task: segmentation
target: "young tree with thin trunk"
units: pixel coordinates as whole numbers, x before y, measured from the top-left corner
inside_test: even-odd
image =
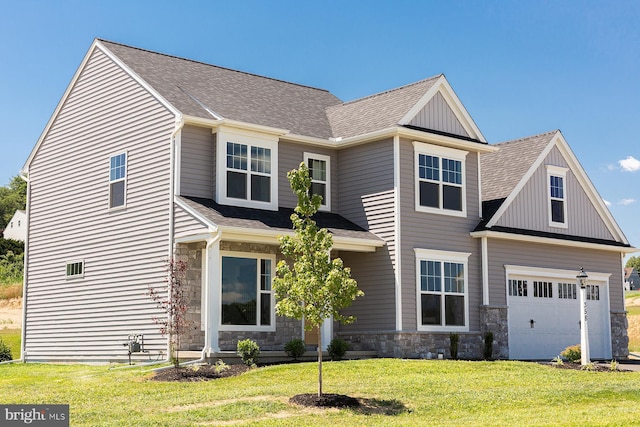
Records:
[[[287,176],[293,191],[297,195],[298,203],[291,217],[295,235],[279,237],[281,251],[286,258],[294,264],[290,265],[285,261],[280,261],[277,266],[276,273],[273,283],[276,299],[276,314],[300,320],[304,319],[306,331],[318,327],[318,396],[322,397],[322,335],[320,327],[328,317],[348,324],[356,320],[353,316],[343,316],[339,311],[349,306],[356,297],[364,295],[358,288],[355,280],[351,278],[350,269],[344,266],[340,258],[331,259],[330,253],[333,243],[331,234],[325,229],[318,227],[312,217],[319,209],[321,202],[321,196],[310,193],[311,181],[307,166],[302,162],[299,168],[288,172]]]

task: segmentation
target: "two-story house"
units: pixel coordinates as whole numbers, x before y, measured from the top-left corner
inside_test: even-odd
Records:
[[[313,344],[313,331],[305,331],[301,322],[276,316],[271,281],[280,254],[277,237],[291,232],[290,214],[296,203],[285,175],[304,161],[311,170],[313,190],[324,197],[316,222],[334,235],[333,255],[341,257],[365,294],[347,310],[359,320],[345,327],[328,320],[323,327],[324,338],[343,337],[357,350],[375,350],[379,356],[422,357],[448,347],[449,333],[460,334],[460,357],[481,358],[484,333],[495,333],[495,357],[528,359],[554,357],[565,347],[580,342],[575,274],[582,265],[589,273],[593,357],[626,357],[627,349],[621,257],[632,249],[559,131],[499,145],[489,145],[443,75],[346,103],[327,91],[95,39],[25,165],[24,174],[28,181],[28,229],[23,356],[26,360],[126,360],[122,342],[130,334],[143,334],[146,351],[166,354],[168,345],[151,318],[161,314],[147,295],[148,286],[166,287],[166,260],[174,256],[186,260],[193,326],[183,344],[211,356],[220,351],[234,350],[238,339],[255,338],[263,350],[281,350],[288,340],[302,337]]]

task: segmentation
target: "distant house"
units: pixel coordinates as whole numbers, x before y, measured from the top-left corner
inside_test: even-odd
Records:
[[[637,271],[633,268],[624,268],[625,275],[624,280],[625,290],[636,290],[640,289],[640,277]]]
[[[26,240],[27,222],[27,215],[25,210],[16,210],[13,216],[7,225],[3,233],[3,238],[16,240],[24,242]]]
[[[130,334],[143,334],[145,349],[156,356],[168,348],[151,317],[162,315],[146,294],[149,285],[162,289],[166,282],[165,261],[172,256],[186,260],[190,315],[197,324],[182,341],[184,347],[214,358],[220,351],[234,351],[238,339],[254,338],[263,350],[281,350],[292,337],[315,341],[299,321],[276,316],[271,280],[281,258],[277,236],[292,232],[289,217],[296,202],[285,175],[304,161],[311,169],[313,191],[323,196],[323,205],[315,220],[333,234],[332,255],[341,257],[365,294],[345,312],[358,318],[352,325],[338,325],[328,319],[323,326],[324,346],[335,336],[346,339],[354,350],[369,350],[385,357],[422,357],[449,349],[449,333],[459,333],[459,357],[481,358],[485,333],[494,333],[494,357],[518,359],[550,359],[580,340],[576,274],[583,265],[589,276],[589,329],[592,358],[617,359],[628,356],[621,258],[634,251],[559,131],[490,146],[443,74],[345,103],[327,91],[101,40],[94,41],[25,164],[29,194],[23,354],[27,361],[100,361],[128,359],[121,342]]]

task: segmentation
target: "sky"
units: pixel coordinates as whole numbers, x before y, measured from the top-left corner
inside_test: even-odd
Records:
[[[640,2],[631,0],[535,1],[420,1],[394,0],[252,1],[74,0],[68,1],[0,0],[0,185],[5,185],[20,171],[95,37],[328,90],[345,102],[443,73],[489,143],[496,143],[560,129],[632,245],[640,248],[640,144],[637,127],[640,123]]]

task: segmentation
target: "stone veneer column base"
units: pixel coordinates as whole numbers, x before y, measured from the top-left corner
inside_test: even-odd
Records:
[[[628,326],[627,312],[625,311],[615,312],[613,310],[610,314],[611,324],[611,332],[612,354],[613,359],[619,360],[620,359],[627,359],[629,355],[628,344],[629,342],[627,330]]]

